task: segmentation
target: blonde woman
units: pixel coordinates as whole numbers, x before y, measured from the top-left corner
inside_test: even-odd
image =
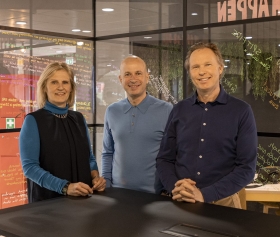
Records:
[[[90,140],[85,119],[81,113],[69,110],[74,103],[76,85],[75,84],[73,71],[64,63],[59,63],[55,62],[48,65],[41,75],[37,84],[37,101],[39,106],[38,110],[27,115],[20,133],[20,153],[21,161],[24,173],[28,181],[28,197],[29,203],[56,197],[63,195],[80,196],[85,196],[93,193],[94,190],[101,191],[105,189],[106,183],[105,179],[99,176],[96,160],[90,147]]]

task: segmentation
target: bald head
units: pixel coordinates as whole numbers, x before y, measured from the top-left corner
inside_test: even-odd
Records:
[[[147,72],[147,67],[145,62],[140,57],[133,55],[129,55],[131,56],[128,56],[124,59],[122,61],[120,67],[120,72],[122,75],[124,65],[128,64],[129,63],[133,63],[142,64],[144,67],[145,72]]]
[[[120,72],[119,79],[124,89],[127,93],[128,99],[133,106],[138,105],[146,96],[146,87],[149,81],[149,76],[145,62],[140,58],[136,56],[127,56],[122,62],[120,68]]]

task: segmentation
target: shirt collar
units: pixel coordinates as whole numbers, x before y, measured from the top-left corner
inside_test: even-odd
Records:
[[[209,103],[215,104],[213,103],[226,104],[228,99],[228,95],[224,89],[223,88],[221,84],[220,85],[220,91],[218,96],[215,101]],[[197,94],[197,91],[195,91],[195,92],[191,98],[192,102],[192,104],[200,103],[199,102]]]
[[[44,108],[45,109],[53,113],[60,114],[64,114],[68,112],[68,105],[67,103],[66,107],[62,108],[57,106],[53,104],[48,101],[46,101]]]
[[[129,101],[127,97],[125,100],[124,109],[124,113],[126,113],[133,107],[134,107],[138,108],[141,112],[142,113],[144,114],[148,109],[150,105],[154,103],[151,96],[146,92],[146,96],[142,102],[136,106],[132,106]]]

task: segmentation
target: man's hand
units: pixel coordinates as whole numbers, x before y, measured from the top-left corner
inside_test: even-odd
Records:
[[[92,194],[93,192],[89,185],[86,184],[81,182],[77,182],[79,183],[70,183],[67,190],[67,195],[74,196],[87,196],[88,194]]]
[[[95,177],[92,181],[93,186],[92,190],[100,191],[104,191],[106,186],[106,180],[102,177],[96,176],[98,177]]]
[[[197,201],[202,202],[204,202],[204,198],[203,198],[202,194],[199,189],[195,186],[196,182],[190,179],[184,179],[180,180],[175,183],[175,187],[172,191],[173,196],[173,200],[182,201],[184,201],[194,203]]]

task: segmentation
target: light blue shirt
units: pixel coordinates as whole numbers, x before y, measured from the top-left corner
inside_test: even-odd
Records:
[[[168,118],[173,106],[169,103],[155,98],[147,94],[144,100],[138,106],[132,106],[129,101],[125,99],[109,106],[106,111],[105,117],[102,162],[102,175],[106,180],[108,188],[110,186],[137,190],[154,193],[158,193],[162,190],[162,186],[156,174],[155,160],[159,150],[160,144]]]

